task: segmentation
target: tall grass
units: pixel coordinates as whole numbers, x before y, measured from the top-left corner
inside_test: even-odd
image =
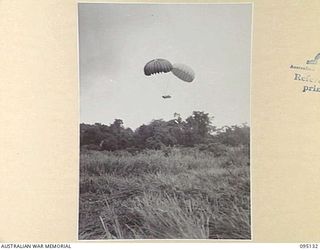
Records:
[[[86,239],[244,239],[250,239],[250,191],[249,158],[248,152],[243,148],[229,148],[224,155],[217,157],[212,153],[194,148],[186,149],[176,148],[165,150],[147,150],[134,155],[125,151],[115,152],[82,151],[80,162],[80,208],[79,239]]]

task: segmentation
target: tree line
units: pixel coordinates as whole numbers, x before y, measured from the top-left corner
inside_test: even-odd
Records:
[[[146,149],[161,149],[165,147],[175,146],[186,147],[210,147],[218,145],[233,146],[241,146],[239,145],[249,146],[250,142],[250,128],[246,124],[233,126],[226,126],[221,128],[217,128],[211,124],[214,117],[210,117],[209,114],[201,111],[194,111],[190,116],[183,120],[179,114],[175,113],[173,119],[166,121],[161,119],[153,120],[148,124],[144,124],[134,130],[130,128],[125,128],[121,119],[115,119],[113,123],[109,125],[99,123],[91,124],[80,123],[80,146],[86,148],[96,150],[109,150],[107,151],[123,150],[132,151]]]

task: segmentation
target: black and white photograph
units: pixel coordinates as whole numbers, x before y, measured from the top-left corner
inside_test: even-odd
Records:
[[[103,3],[78,3],[78,32],[80,111],[79,137],[80,143],[78,240],[159,239],[185,239],[252,240],[251,218],[251,175],[250,152],[250,97],[251,75],[252,5],[248,3],[206,4]]]

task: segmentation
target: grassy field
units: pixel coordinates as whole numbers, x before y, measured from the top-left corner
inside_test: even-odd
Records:
[[[206,239],[250,239],[250,181],[249,152],[247,148],[239,147],[228,147],[225,153],[217,157],[212,152],[200,151],[195,148],[175,148],[163,150],[146,150],[133,155],[125,151],[114,152],[82,150],[80,162],[80,193],[79,216],[79,239]]]

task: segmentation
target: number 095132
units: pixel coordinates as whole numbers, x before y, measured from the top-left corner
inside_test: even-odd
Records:
[[[313,244],[306,243],[298,245],[301,247],[299,248],[306,249],[317,249],[318,248],[318,244],[312,243]]]

